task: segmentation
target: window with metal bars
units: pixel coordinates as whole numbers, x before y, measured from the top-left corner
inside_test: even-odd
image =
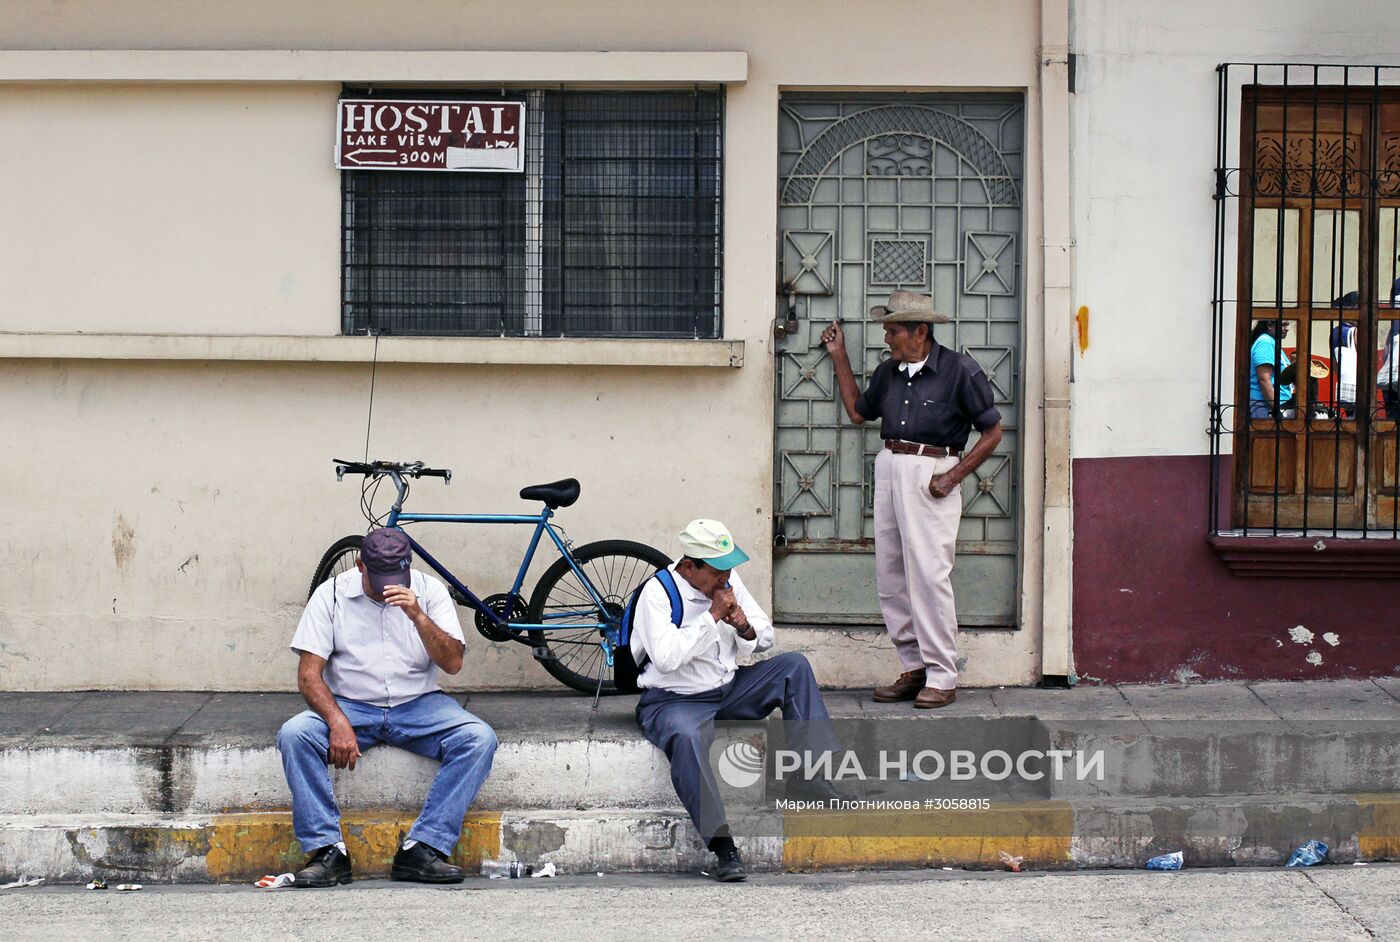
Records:
[[[1400,187],[1400,68],[1368,66],[1231,64],[1220,66],[1214,324],[1211,407],[1211,533],[1400,537],[1400,493],[1397,489],[1397,444],[1400,440]]]
[[[524,173],[413,172],[377,170],[343,170],[343,332],[350,334],[375,329],[396,335],[715,338],[721,335],[723,95],[721,89],[585,91],[384,90],[345,90],[352,97],[508,99],[526,101],[526,168]]]

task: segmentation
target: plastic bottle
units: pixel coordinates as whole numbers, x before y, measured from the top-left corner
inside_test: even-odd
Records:
[[[533,872],[533,867],[517,861],[489,860],[483,860],[480,873],[490,879],[530,877]]]
[[[1182,851],[1157,856],[1150,859],[1146,864],[1146,869],[1161,871],[1176,871],[1182,869],[1184,860]]]
[[[1329,849],[1328,845],[1317,840],[1309,840],[1297,848],[1290,856],[1286,864],[1288,868],[1312,866],[1322,862],[1327,856]]]

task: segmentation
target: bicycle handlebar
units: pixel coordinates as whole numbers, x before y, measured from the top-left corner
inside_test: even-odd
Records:
[[[360,474],[367,476],[394,476],[418,478],[427,477],[443,478],[446,484],[451,484],[452,474],[451,469],[440,469],[425,467],[423,461],[405,462],[395,462],[380,460],[372,462],[358,462],[341,459],[334,459],[338,481],[345,473]]]

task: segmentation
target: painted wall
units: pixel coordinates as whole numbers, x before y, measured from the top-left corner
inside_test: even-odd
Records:
[[[1075,360],[1073,454],[1076,459],[1116,456],[1206,454],[1207,442],[1214,225],[1217,65],[1226,61],[1400,63],[1393,38],[1400,25],[1400,11],[1390,0],[1354,0],[1348,3],[1184,0],[1167,4],[1145,0],[1075,0],[1071,45],[1077,58],[1072,141],[1076,253],[1075,305],[1089,308],[1089,348]]]
[[[12,49],[746,50],[750,78],[727,91],[724,336],[747,344],[743,368],[574,367],[553,362],[567,346],[543,344],[535,366],[380,364],[371,452],[454,467],[458,477],[450,490],[428,481],[415,488],[415,509],[513,511],[519,486],[571,475],[583,481],[582,501],[559,517],[576,541],[628,536],[672,551],[675,529],[696,514],[723,518],[755,558],[750,582],[764,598],[770,581],[772,363],[777,107],[780,87],[1034,88],[1039,4],[1010,0],[977,6],[907,0],[853,9],[842,3],[376,2],[188,4],[83,1],[0,5],[0,42]],[[5,505],[13,539],[0,541],[0,689],[131,688],[287,689],[294,663],[285,650],[319,552],[335,537],[361,529],[356,485],[335,483],[329,458],[362,455],[370,368],[365,364],[9,359],[0,372],[0,433],[27,462],[8,476]],[[331,164],[336,83],[74,83],[0,84],[0,137],[23,145],[0,149],[0,331],[333,335],[339,327],[339,179]],[[443,529],[424,540],[490,591],[506,588],[520,533]],[[797,637],[831,683],[866,683],[894,665],[882,635],[810,632]],[[1034,675],[1035,634],[967,636],[968,678],[977,683],[1026,681]],[[521,649],[474,642],[457,687],[555,686]],[[1028,168],[1028,234],[1038,222],[1036,160]]]
[[[1242,579],[1231,574],[1203,537],[1208,480],[1206,456],[1096,458],[1075,463],[1076,528],[1074,617],[1076,670],[1088,682],[1186,683],[1206,679],[1309,679],[1400,674],[1400,624],[1394,581],[1294,579]]]
[[[1184,682],[1208,678],[1317,678],[1400,673],[1400,618],[1394,610],[1394,582],[1244,579],[1232,576],[1207,545],[1208,413],[1217,90],[1216,65],[1225,61],[1400,63],[1392,38],[1400,16],[1393,2],[1184,2],[1165,4],[1133,0],[1077,0],[1073,29],[1078,84],[1072,107],[1076,241],[1076,306],[1088,307],[1088,348],[1074,357],[1074,647],[1076,672],[1088,681]],[[1231,324],[1225,349],[1233,349]]]

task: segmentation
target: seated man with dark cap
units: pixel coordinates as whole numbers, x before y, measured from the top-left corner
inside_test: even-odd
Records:
[[[351,864],[342,836],[328,765],[353,770],[362,752],[383,742],[442,762],[422,810],[392,861],[392,879],[431,883],[457,883],[465,878],[462,869],[449,863],[467,811],[490,770],[497,742],[493,730],[438,688],[437,669],[453,674],[460,672],[465,644],[454,604],[442,583],[411,567],[411,546],[402,530],[382,528],[365,536],[356,568],[326,581],[313,592],[290,645],[299,654],[298,687],[310,709],[287,721],[277,738],[291,795],[295,835],[311,859],[296,876],[296,887],[327,887],[351,882]]]
[[[733,569],[748,559],[721,522],[702,519],[691,522],[678,536],[684,557],[643,585],[635,600],[630,648],[640,671],[637,682],[642,691],[635,713],[647,739],[667,754],[673,785],[709,850],[717,855],[716,878],[724,883],[746,880],[743,862],[731,835],[708,754],[715,720],[757,720],[780,708],[785,721],[795,721],[799,739],[819,740],[830,749],[822,728],[829,717],[809,663],[801,653],[786,653],[743,667],[736,660],[774,646],[774,626]],[[824,797],[836,795],[824,781],[808,784]],[[678,595],[679,608],[672,606],[671,591]]]

